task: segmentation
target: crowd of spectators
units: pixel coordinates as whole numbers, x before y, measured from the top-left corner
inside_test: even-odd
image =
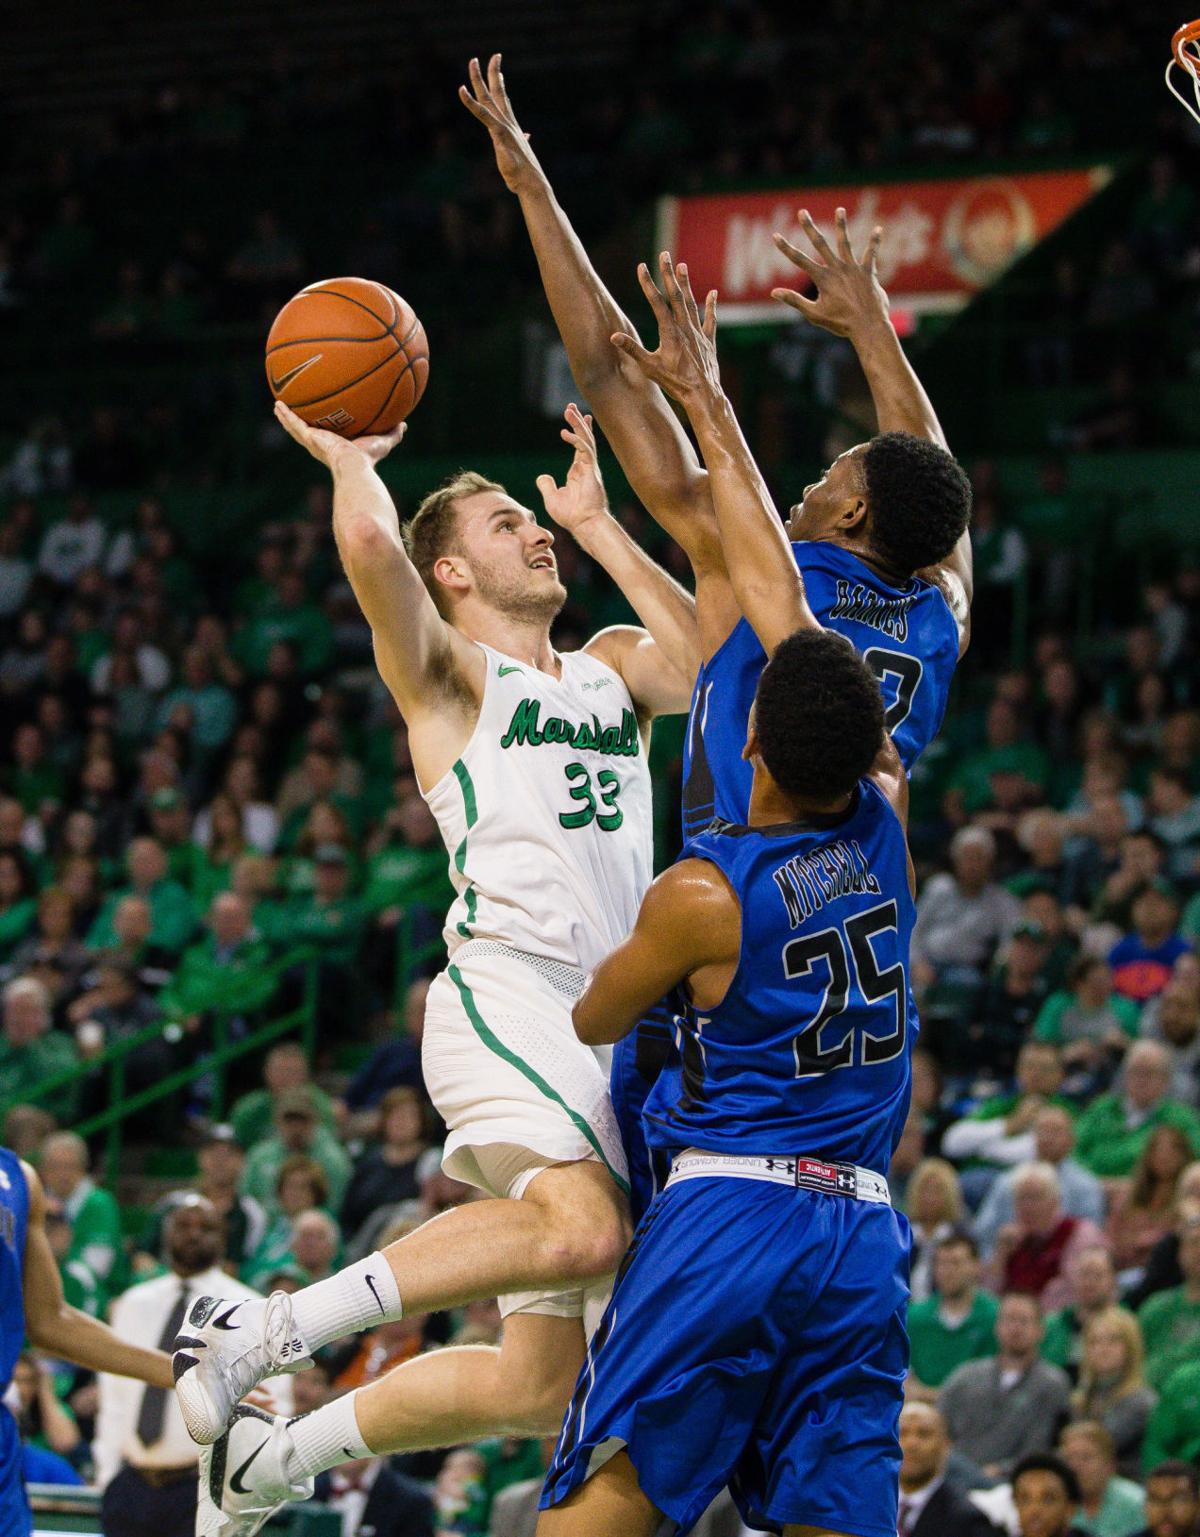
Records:
[[[83,508],[44,528],[21,512],[6,568],[18,593],[0,636],[0,685],[11,725],[0,800],[0,1100],[8,1107],[5,1136],[41,1163],[67,1294],[94,1311],[158,1265],[176,1191],[166,1193],[134,1231],[94,1175],[87,1145],[64,1128],[104,1108],[107,1078],[86,1065],[110,1043],[137,1036],[125,1089],[146,1088],[177,1067],[197,1068],[186,1089],[138,1112],[131,1139],[194,1151],[196,1188],[224,1219],[226,1265],[256,1289],[300,1286],[472,1192],[440,1173],[438,1125],[422,1090],[419,1048],[424,997],[446,896],[445,852],[413,779],[404,730],[371,674],[362,626],[336,619],[341,589],[324,493],[315,489],[293,521],[270,529],[245,575],[234,571],[228,611],[210,608],[173,564],[169,531],[151,499],[129,531],[96,530]],[[1003,1522],[1003,1493],[1021,1459],[1059,1449],[1086,1491],[1084,1529],[1121,1537],[1142,1519],[1141,1475],[1156,1465],[1200,1457],[1200,718],[1194,680],[1200,616],[1189,572],[1146,590],[1144,617],[1090,659],[1046,629],[1026,670],[975,665],[943,728],[947,747],[914,781],[912,836],[921,876],[912,968],[924,1025],[914,1062],[914,1108],[892,1168],[893,1191],[914,1225],[911,1399],[937,1414],[960,1480]],[[399,1470],[462,1504],[447,1531],[484,1532],[496,1479],[535,1476],[541,1451],[531,1448],[405,1462]],[[450,1338],[495,1336],[492,1311],[389,1325],[327,1362],[315,1383],[333,1393]],[[292,1038],[246,1059],[220,1102],[208,1055],[297,1004],[308,964],[316,967],[315,1055]],[[56,1372],[63,1410],[80,1428],[71,1456],[87,1467],[90,1386]],[[580,564],[577,609],[609,601]],[[1092,1460],[1117,1490],[1100,1520]],[[38,1409],[39,1438],[52,1450],[67,1440]],[[76,1063],[85,1069],[65,1087],[41,1087]],[[55,567],[75,539],[83,553],[69,572]]]

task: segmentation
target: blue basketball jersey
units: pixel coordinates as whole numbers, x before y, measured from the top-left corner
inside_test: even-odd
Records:
[[[29,1207],[28,1188],[18,1157],[6,1148],[0,1147],[0,1399],[7,1390],[25,1337],[23,1274]],[[21,1448],[16,1423],[8,1409],[0,1403],[0,1532],[13,1535],[27,1532],[32,1524],[21,1475]]]
[[[717,823],[690,841],[680,856],[707,859],[725,874],[741,906],[741,951],[735,976],[721,1005],[702,1013],[684,1001],[675,1019],[680,1062],[662,1073],[645,1103],[644,1118],[648,1143],[668,1151],[692,1146],[715,1152],[761,1155],[803,1155],[859,1165],[885,1175],[907,1114],[910,1096],[910,1053],[919,1026],[907,976],[915,906],[909,890],[906,838],[898,817],[874,782],[862,780],[846,818],[822,829],[801,823],[759,828]]]
[[[809,604],[821,624],[849,638],[879,679],[886,708],[886,725],[908,770],[940,728],[959,651],[958,627],[940,588],[919,577],[893,588],[850,551],[826,541],[803,541],[791,545],[803,578]],[[736,824],[744,824],[748,811],[752,766],[741,758],[752,701],[767,657],[753,630],[744,617],[700,672],[695,686],[684,749],[683,818],[685,838],[699,831],[715,817]]]

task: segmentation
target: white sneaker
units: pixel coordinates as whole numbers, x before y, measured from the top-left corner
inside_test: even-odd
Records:
[[[177,1397],[192,1438],[201,1445],[211,1444],[220,1436],[241,1399],[267,1376],[306,1370],[312,1363],[294,1326],[290,1295],[276,1291],[267,1300],[200,1297],[192,1304],[180,1334],[175,1338],[172,1364]]]
[[[289,1502],[311,1498],[315,1482],[310,1478],[290,1483],[287,1472],[288,1455],[291,1449],[288,1421],[246,1404],[235,1408],[229,1429],[201,1452],[196,1537],[253,1537],[273,1513]]]

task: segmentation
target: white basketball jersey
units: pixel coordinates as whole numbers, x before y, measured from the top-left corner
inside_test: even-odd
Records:
[[[446,844],[457,898],[448,915],[445,936],[450,954],[467,939],[489,939],[589,971],[630,932],[652,873],[652,797],[649,771],[632,701],[624,682],[609,666],[582,652],[562,654],[560,680],[485,646],[486,680],[478,722],[458,762],[425,796]]]

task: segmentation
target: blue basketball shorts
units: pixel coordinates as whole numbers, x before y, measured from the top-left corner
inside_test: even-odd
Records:
[[[711,1177],[678,1182],[657,1197],[637,1230],[579,1377],[541,1500],[542,1509],[559,1504],[618,1451],[627,1450],[645,1495],[686,1533],[720,1490],[728,1484],[748,1525],[771,1530],[795,1522],[861,1537],[896,1537],[899,1462],[898,1423],[908,1362],[906,1323],[910,1237],[907,1219],[890,1206],[754,1179]]]

